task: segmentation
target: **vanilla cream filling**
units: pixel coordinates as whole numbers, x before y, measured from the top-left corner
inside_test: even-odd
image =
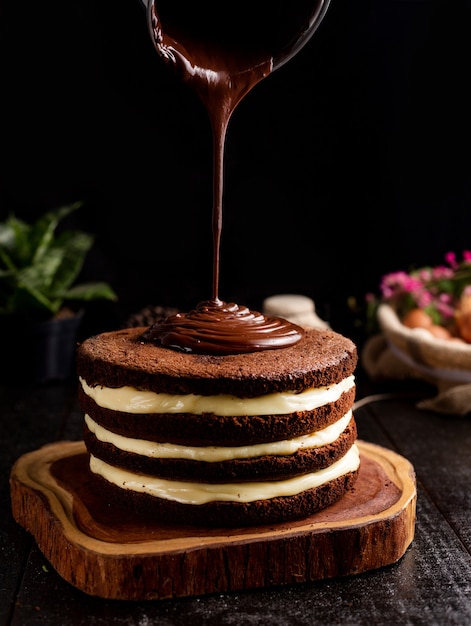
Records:
[[[343,393],[353,388],[355,382],[353,375],[338,383],[328,386],[308,389],[300,393],[290,392],[273,393],[253,398],[240,398],[230,395],[205,396],[192,394],[178,395],[139,390],[129,386],[114,389],[101,386],[90,387],[82,377],[80,382],[85,393],[90,397],[101,407],[113,410],[136,414],[149,413],[191,413],[199,415],[206,413],[211,413],[221,416],[266,415],[286,414],[298,411],[308,411],[338,400]]]
[[[356,470],[360,464],[359,451],[355,443],[350,450],[339,460],[328,467],[319,471],[280,481],[213,484],[168,480],[156,478],[113,467],[93,456],[90,457],[90,470],[108,481],[121,488],[185,504],[198,505],[216,501],[251,502],[258,500],[265,500],[280,496],[292,496],[312,488],[317,487],[336,478]]]
[[[329,444],[336,440],[349,424],[352,416],[351,410],[338,421],[319,431],[289,440],[259,444],[233,447],[205,446],[197,447],[166,443],[161,443],[125,437],[114,433],[97,424],[89,415],[85,415],[85,421],[90,431],[102,442],[111,444],[121,450],[153,458],[169,458],[191,460],[207,462],[214,462],[245,458],[254,458],[266,455],[291,455],[301,449],[314,448]]]

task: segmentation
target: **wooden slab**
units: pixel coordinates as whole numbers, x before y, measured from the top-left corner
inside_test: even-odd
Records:
[[[361,469],[354,491],[324,511],[299,521],[275,525],[232,529],[219,529],[166,526],[119,508],[105,507],[89,485],[87,456],[83,442],[62,441],[44,446],[19,458],[12,469],[10,480],[12,509],[15,520],[34,536],[40,550],[64,579],[87,594],[110,599],[137,600],[160,599],[250,589],[352,575],[391,564],[400,559],[414,538],[416,507],[416,479],[412,464],[400,455],[376,445],[360,441]]]

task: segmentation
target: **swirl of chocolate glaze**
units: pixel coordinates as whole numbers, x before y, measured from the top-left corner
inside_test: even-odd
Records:
[[[190,353],[221,355],[237,354],[286,347],[298,342],[304,334],[304,329],[282,318],[269,317],[234,303],[227,303],[217,299],[201,302],[191,311],[170,316],[153,324],[141,335],[144,341],[154,342],[166,347]]]

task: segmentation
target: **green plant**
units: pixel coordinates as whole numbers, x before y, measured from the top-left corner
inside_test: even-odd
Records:
[[[65,230],[57,234],[56,229],[65,217],[83,205],[81,201],[45,213],[34,222],[30,224],[11,214],[4,222],[0,222],[0,315],[13,315],[28,318],[44,319],[57,316],[66,307],[71,308],[79,303],[98,299],[117,300],[116,294],[107,283],[101,282],[74,284],[78,277],[88,253],[94,242],[94,237],[84,232],[76,230]]]

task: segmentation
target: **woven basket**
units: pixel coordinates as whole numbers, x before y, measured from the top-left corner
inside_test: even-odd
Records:
[[[379,325],[391,351],[399,358],[410,366],[433,378],[458,382],[471,382],[471,344],[463,343],[436,338],[423,328],[410,329],[402,324],[393,308],[386,304],[381,304],[378,309],[377,316]]]

